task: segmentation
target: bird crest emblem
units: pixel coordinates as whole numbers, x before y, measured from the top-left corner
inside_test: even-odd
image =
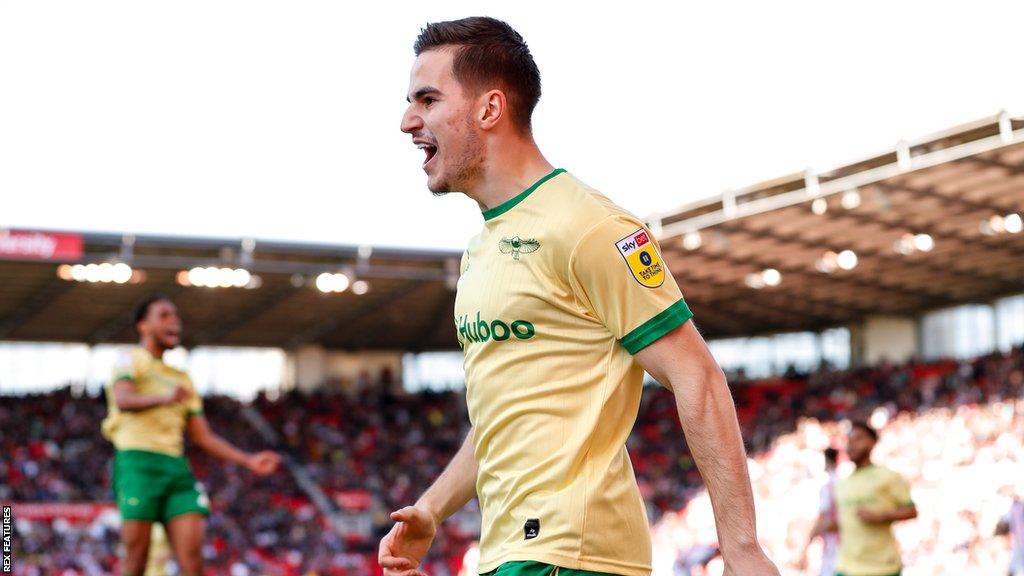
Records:
[[[519,260],[521,254],[527,254],[539,250],[540,244],[537,240],[532,238],[528,239],[521,239],[518,235],[511,238],[503,237],[499,244],[499,249],[502,254],[512,254],[513,260]]]

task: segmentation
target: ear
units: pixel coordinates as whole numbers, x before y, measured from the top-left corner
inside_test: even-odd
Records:
[[[481,129],[486,130],[490,130],[496,127],[503,118],[507,110],[507,100],[505,94],[499,90],[491,90],[481,95],[479,101],[480,102],[478,119]]]

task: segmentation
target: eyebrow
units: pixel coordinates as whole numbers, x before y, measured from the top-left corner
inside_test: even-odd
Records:
[[[438,89],[430,86],[426,86],[419,89],[414,92],[411,99],[407,97],[407,102],[411,102],[413,100],[421,100],[426,96],[432,94],[439,94],[442,92]]]

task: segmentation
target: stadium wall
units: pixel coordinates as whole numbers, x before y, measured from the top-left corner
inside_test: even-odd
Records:
[[[347,352],[329,351],[318,345],[307,345],[287,354],[283,389],[297,389],[304,392],[323,390],[333,392],[356,392],[366,387],[380,385],[388,388],[395,392],[399,392],[401,387],[402,361],[403,355],[402,351],[369,351]]]
[[[853,366],[871,366],[885,360],[900,363],[905,362],[919,355],[920,351],[918,321],[913,318],[890,316],[872,316],[851,326],[851,358]]]

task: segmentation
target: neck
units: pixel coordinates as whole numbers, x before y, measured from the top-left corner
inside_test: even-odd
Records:
[[[148,338],[142,338],[139,345],[144,348],[155,358],[162,359],[163,355],[166,350],[152,339]]]
[[[860,469],[868,467],[872,465],[870,457],[865,458],[854,462],[857,468]]]
[[[478,180],[465,194],[478,203],[482,211],[497,207],[525,190],[555,169],[544,157],[531,137],[504,138],[501,143],[492,143],[490,149],[500,149],[500,154],[494,154],[485,159],[482,174]]]

